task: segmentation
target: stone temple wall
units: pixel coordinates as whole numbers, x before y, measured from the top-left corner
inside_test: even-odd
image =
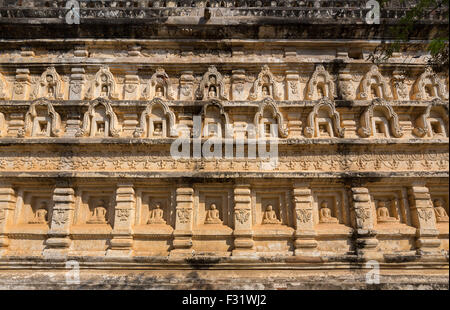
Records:
[[[367,60],[383,32],[377,28],[367,28],[375,40],[362,40],[349,23],[341,38],[312,39],[321,29],[329,35],[332,12],[343,12],[355,22],[366,12],[357,1],[346,1],[347,6],[337,6],[334,1],[288,1],[270,4],[192,1],[81,1],[81,22],[69,38],[56,30],[64,27],[64,1],[0,1],[0,93],[0,280],[0,288],[32,287],[43,288],[61,287],[66,260],[77,261],[91,287],[107,287],[125,272],[132,280],[116,287],[133,287],[204,288],[308,288],[365,287],[364,276],[370,260],[380,264],[385,279],[381,287],[448,287],[449,213],[448,175],[449,155],[448,99],[449,93],[448,73],[436,73],[427,66],[427,54],[422,48],[394,55],[389,61],[376,65]],[[141,9],[143,20],[157,18],[151,29],[125,14]],[[394,7],[382,14],[387,21],[392,11],[401,17],[406,8]],[[110,8],[116,8],[124,14],[104,19]],[[432,15],[424,27],[440,25],[438,17]],[[132,36],[123,39],[123,33],[135,26]],[[147,268],[149,280],[135,272]],[[266,157],[268,150],[276,150],[276,156]],[[269,280],[260,269],[272,271]]]

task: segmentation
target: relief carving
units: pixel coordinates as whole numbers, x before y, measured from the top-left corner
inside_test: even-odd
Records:
[[[314,105],[313,111],[309,114],[308,119],[307,127],[305,129],[305,136],[310,138],[319,137],[344,137],[344,129],[340,125],[340,116],[335,107],[334,102],[327,98],[323,98]]]
[[[413,134],[419,137],[448,137],[448,109],[448,104],[439,99],[434,99],[427,107],[424,113],[416,119],[415,124],[416,126],[413,130]]]
[[[42,73],[37,85],[32,94],[31,99],[37,98],[56,99],[62,99],[63,97],[62,81],[60,77],[56,71],[54,67],[50,67]]]
[[[388,138],[392,135],[397,138],[399,138],[403,136],[402,128],[400,127],[398,117],[389,103],[381,99],[374,99],[371,103],[363,112],[360,118],[360,124],[361,126],[358,130],[358,134],[362,137],[381,137]]]
[[[332,100],[335,98],[336,94],[334,80],[335,80],[325,69],[323,65],[318,65],[315,70],[310,79],[307,86],[306,99],[311,100],[318,100],[326,97]]]
[[[274,76],[267,65],[264,65],[259,73],[257,78],[254,82],[250,94],[248,98],[250,100],[262,100],[268,97],[277,100],[282,100],[280,91],[276,80]]]
[[[259,108],[254,118],[254,125],[257,131],[258,137],[267,137],[272,136],[271,129],[271,125],[277,125],[279,137],[286,138],[288,135],[288,129],[286,124],[285,124],[283,116],[280,112],[272,98],[267,98],[259,103]]]
[[[383,77],[379,71],[377,66],[373,65],[363,78],[361,82],[360,87],[359,99],[366,100],[372,100],[378,98],[388,100],[392,100],[392,95],[388,81],[385,77]]]
[[[83,137],[87,136],[92,137],[118,137],[120,132],[118,126],[118,122],[117,117],[112,108],[110,102],[102,98],[98,98],[92,102],[89,106],[88,111],[84,114],[82,126],[76,134],[77,137]]]
[[[434,71],[428,66],[418,79],[413,86],[413,91],[412,100],[431,100],[436,98],[444,100],[448,100],[448,92],[446,92],[444,84]]]
[[[140,119],[140,126],[136,128],[133,134],[135,138],[141,137],[150,138],[156,138],[177,137],[178,133],[176,129],[175,119],[175,115],[170,109],[166,103],[159,98],[155,98],[146,107],[142,113]]]
[[[102,66],[96,74],[88,89],[86,93],[86,99],[100,98],[113,99],[118,99],[117,83],[116,82],[113,75],[107,66]]]
[[[59,114],[55,111],[53,106],[51,102],[47,100],[41,99],[37,99],[31,104],[25,117],[25,126],[24,124],[25,135],[29,137],[51,137],[59,137],[62,133],[61,126],[61,122]]]
[[[147,100],[157,98],[168,100],[175,100],[175,95],[173,92],[171,83],[169,77],[163,68],[157,68],[155,73],[152,76],[150,80],[147,84],[142,94],[142,98]]]
[[[215,66],[210,66],[207,71],[203,76],[200,82],[200,84],[196,92],[196,98],[200,100],[218,99],[223,100],[227,100],[228,98],[225,87],[222,74],[218,72]]]

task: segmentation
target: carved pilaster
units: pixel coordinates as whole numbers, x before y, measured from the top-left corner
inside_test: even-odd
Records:
[[[184,71],[182,72],[181,73],[180,79],[179,98],[181,100],[192,100],[193,98],[194,86],[194,79],[193,72],[191,71]]]
[[[351,216],[353,227],[355,228],[356,238],[356,251],[357,255],[364,259],[368,260],[378,258],[375,251],[379,241],[376,238],[376,232],[374,229],[374,224],[373,213],[371,209],[369,190],[364,187],[351,187],[351,195],[352,205],[351,210],[352,218]]]
[[[174,236],[173,245],[173,249],[170,253],[171,256],[176,255],[184,256],[188,256],[193,254],[192,246],[193,224],[194,190],[193,188],[186,186],[180,186],[176,191],[176,218]]]
[[[235,185],[234,192],[234,248],[232,252],[232,256],[239,256],[248,255],[255,252],[254,246],[252,225],[251,202],[251,192],[250,185],[244,184]]]
[[[246,78],[245,71],[246,70],[240,69],[236,70],[233,70],[232,75],[232,100],[245,100],[245,82]]]
[[[70,249],[71,244],[70,231],[70,227],[73,220],[75,198],[73,189],[69,187],[55,187],[53,194],[53,202],[54,202],[52,218],[48,235],[48,239],[46,241],[46,247],[44,250],[43,255],[48,258],[53,257],[66,257]]]
[[[27,100],[29,97],[31,90],[31,82],[30,73],[29,69],[17,69],[16,72],[16,80],[14,84],[13,96],[12,99],[15,100]]]
[[[120,256],[120,257],[132,255],[133,238],[132,234],[133,234],[132,228],[135,210],[135,192],[132,184],[125,183],[121,184],[118,184],[116,191],[116,203],[114,215],[114,225],[112,233],[112,238],[110,242],[110,246],[107,252],[107,256]]]
[[[9,245],[8,233],[7,229],[12,219],[12,214],[16,204],[16,198],[14,189],[8,185],[0,184],[0,257],[5,254]]]
[[[83,98],[84,84],[85,80],[84,78],[85,70],[82,68],[72,68],[71,71],[69,86],[69,100],[82,100]]]
[[[295,222],[294,220],[296,230],[295,235],[295,256],[307,254],[308,253],[310,254],[316,250],[317,244],[315,238],[317,234],[314,229],[314,225],[312,201],[312,196],[311,191],[307,184],[303,183],[295,183],[293,187],[293,195]]]
[[[289,100],[300,100],[300,84],[298,71],[293,70],[290,70],[286,71],[286,92],[287,96],[286,99]]]
[[[440,246],[440,240],[437,238],[439,233],[436,226],[436,219],[434,209],[432,205],[429,189],[422,185],[414,185],[408,189],[408,193],[410,204],[412,223],[417,229],[416,234],[416,246],[419,253],[423,255],[432,254],[437,254]]]
[[[123,95],[123,100],[137,100],[139,96],[139,89],[140,81],[139,77],[136,73],[136,70],[132,71],[130,70],[125,76]]]

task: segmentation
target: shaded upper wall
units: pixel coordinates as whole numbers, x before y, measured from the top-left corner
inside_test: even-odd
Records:
[[[89,0],[79,0],[81,23],[68,25],[66,21],[66,0],[0,0],[0,39],[74,38],[154,38],[168,39],[177,38],[210,39],[367,39],[391,39],[388,28],[401,18],[417,0],[393,0],[389,6],[381,9],[381,25],[369,25],[364,21],[368,11],[365,0],[247,0],[136,0],[132,1],[116,0],[97,1]],[[419,22],[411,39],[429,39],[429,34],[447,26],[447,14],[441,9],[429,11],[423,19]]]

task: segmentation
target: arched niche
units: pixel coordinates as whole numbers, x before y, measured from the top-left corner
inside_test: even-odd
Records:
[[[255,115],[254,120],[254,125],[256,129],[257,137],[261,138],[264,137],[268,137],[272,136],[270,129],[272,124],[277,124],[278,133],[278,137],[285,138],[288,136],[288,130],[283,117],[275,103],[272,98],[266,98],[259,103],[258,111]]]
[[[89,99],[95,98],[118,99],[117,84],[112,73],[111,73],[109,68],[106,66],[102,66],[96,74],[93,81],[91,83],[90,87],[87,92],[86,98]]]
[[[435,99],[426,109],[424,113],[417,118],[415,122],[415,127],[412,133],[419,137],[438,138],[444,138],[448,137],[448,124],[449,120],[448,113],[448,105],[439,99]]]
[[[388,100],[392,100],[392,93],[390,89],[389,83],[387,79],[383,77],[379,71],[378,67],[374,65],[366,74],[363,78],[361,82],[360,87],[359,99],[366,100],[373,100],[378,98]]]
[[[259,73],[257,78],[254,82],[251,90],[249,96],[249,100],[261,100],[265,98],[271,98],[277,100],[282,100],[280,92],[278,85],[275,80],[274,76],[267,65],[264,65]]]
[[[228,115],[225,111],[223,105],[219,102],[221,101],[213,100],[204,105],[201,112],[203,128],[202,129],[202,137],[207,138],[219,137],[222,138],[228,137],[231,135],[229,119]]]
[[[413,86],[413,91],[412,100],[428,100],[437,99],[448,100],[448,94],[445,90],[445,85],[433,70],[429,66],[425,70],[416,81]]]
[[[32,102],[26,114],[25,119],[25,136],[32,137],[56,137],[60,136],[62,132],[61,127],[61,122],[59,114],[55,111],[53,106],[51,102],[46,99],[40,99],[36,100]]]
[[[81,129],[77,132],[76,136],[81,137],[118,137],[120,132],[118,126],[118,122],[117,117],[112,108],[110,102],[103,98],[98,98],[91,102],[88,109],[84,114],[83,121]]]
[[[227,97],[223,80],[223,76],[217,70],[215,66],[210,66],[207,71],[203,76],[198,89],[197,88],[196,95],[197,99],[202,100],[219,99],[223,100],[227,100]]]
[[[176,128],[175,121],[175,116],[166,103],[160,98],[155,98],[147,105],[145,109],[142,113],[140,119],[140,125],[133,134],[134,137],[156,138],[177,137],[178,135]]]
[[[335,85],[334,83],[334,79],[325,69],[323,65],[318,65],[315,70],[310,79],[307,86],[306,99],[311,100],[318,100],[325,97],[330,98],[332,101],[336,95]]]
[[[388,138],[392,136],[398,138],[402,137],[403,133],[399,123],[398,117],[390,104],[384,100],[380,99],[374,99],[368,107],[366,107],[360,118],[360,127],[358,130],[358,134],[362,137]]]
[[[313,109],[308,116],[307,121],[307,126],[304,132],[306,137],[313,138],[323,138],[340,137],[344,137],[344,129],[340,125],[340,115],[336,110],[334,102],[327,98],[323,98],[316,103]]]
[[[174,100],[175,96],[173,93],[172,86],[168,75],[163,68],[157,68],[155,73],[152,76],[150,80],[147,84],[144,90],[142,95],[142,99],[150,99],[157,98],[170,100]]]
[[[60,77],[56,71],[54,67],[49,67],[42,73],[40,78],[38,84],[33,93],[33,98],[59,99],[63,99],[62,81]]]

